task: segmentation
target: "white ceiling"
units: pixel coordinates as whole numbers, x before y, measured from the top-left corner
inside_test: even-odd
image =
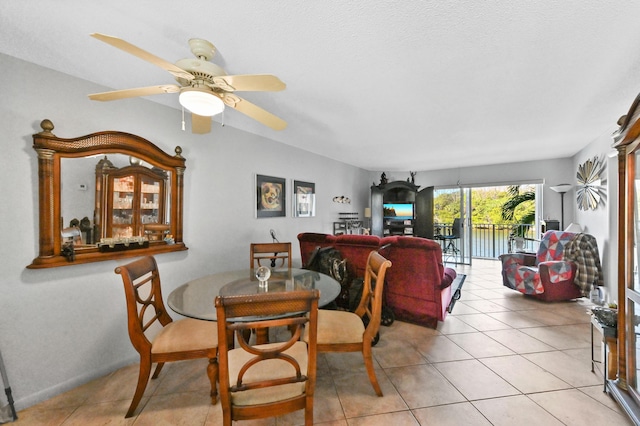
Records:
[[[174,83],[173,77],[163,70],[88,36],[95,31],[116,36],[171,62],[191,56],[187,40],[196,37],[210,40],[219,50],[213,60],[230,74],[273,73],[288,85],[286,91],[271,93],[244,92],[241,96],[289,122],[285,131],[276,132],[234,111],[225,112],[224,124],[370,170],[383,171],[429,170],[571,156],[598,137],[612,133],[618,118],[625,113],[640,89],[640,4],[637,0],[437,1],[383,0],[250,0],[193,0],[186,2],[160,0],[60,1],[26,0],[0,2],[0,52],[106,86],[105,91]],[[181,125],[177,94],[165,94],[148,98],[176,108],[176,126]],[[105,106],[96,101],[96,112]]]

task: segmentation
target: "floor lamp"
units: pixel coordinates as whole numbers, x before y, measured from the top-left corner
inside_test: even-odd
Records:
[[[574,187],[570,184],[568,184],[564,183],[566,184],[561,184],[554,186],[552,186],[549,188],[558,193],[560,193],[561,197],[561,231],[564,230],[564,197],[565,193],[572,189]]]

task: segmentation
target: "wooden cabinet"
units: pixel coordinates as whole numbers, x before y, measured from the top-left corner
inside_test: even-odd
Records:
[[[638,269],[640,262],[640,252],[638,245],[640,236],[640,94],[632,105],[627,115],[619,119],[620,129],[614,133],[615,147],[618,152],[618,262],[617,266],[618,272],[617,363],[617,380],[607,380],[607,387],[635,424],[640,424],[640,281]]]
[[[433,187],[418,192],[419,186],[407,181],[395,181],[384,184],[371,186],[371,233],[380,237],[392,235],[417,236],[428,238],[433,238]]]
[[[152,240],[161,240],[162,235],[158,236],[157,229],[166,223],[165,204],[167,183],[167,175],[163,170],[135,165],[120,168],[116,168],[105,162],[106,158],[101,160],[96,169],[96,213],[95,224],[102,232],[98,235],[105,235],[115,239],[129,238],[139,236],[145,236]]]

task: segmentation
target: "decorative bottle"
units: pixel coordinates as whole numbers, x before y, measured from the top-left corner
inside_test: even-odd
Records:
[[[602,302],[601,303],[600,291],[597,286],[595,282],[592,284],[592,288],[590,292],[590,301],[596,305],[600,305]]]

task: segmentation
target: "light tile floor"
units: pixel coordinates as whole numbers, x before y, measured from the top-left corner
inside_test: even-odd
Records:
[[[377,398],[368,380],[360,354],[320,354],[315,404],[315,423],[326,425],[582,425],[628,425],[632,424],[610,396],[602,392],[602,372],[591,373],[591,352],[589,302],[585,299],[572,302],[550,304],[529,299],[502,286],[499,261],[474,260],[473,266],[455,266],[459,273],[467,273],[461,299],[450,316],[434,330],[397,321],[391,327],[382,327],[380,341],[374,349],[378,378],[385,396]],[[206,361],[187,361],[167,364],[159,378],[150,382],[135,418],[124,419],[137,379],[137,365],[132,365],[18,413],[20,425],[221,425],[221,405],[211,406],[208,397],[209,384],[205,373]],[[237,423],[255,425],[303,425],[302,412],[273,419]]]

